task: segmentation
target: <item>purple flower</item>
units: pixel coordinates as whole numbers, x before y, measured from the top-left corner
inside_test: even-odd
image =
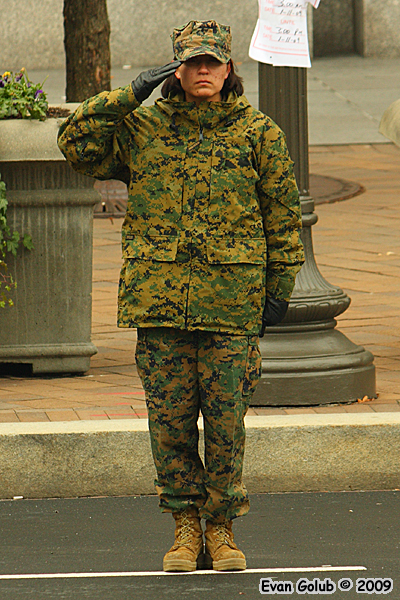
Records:
[[[18,74],[15,78],[15,81],[18,82],[22,79],[23,75],[23,73]]]
[[[1,78],[0,80],[0,88],[1,88],[5,87],[5,83]]]
[[[35,93],[34,99],[37,100],[38,96],[41,94],[43,94],[43,90],[37,90]]]

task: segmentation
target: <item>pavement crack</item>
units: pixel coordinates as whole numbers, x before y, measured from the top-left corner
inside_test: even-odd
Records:
[[[333,93],[337,97],[341,100],[349,104],[365,117],[379,125],[380,120],[361,108],[358,104],[351,100],[350,100],[327,83],[318,77],[314,75],[313,79],[318,82],[326,89]]]

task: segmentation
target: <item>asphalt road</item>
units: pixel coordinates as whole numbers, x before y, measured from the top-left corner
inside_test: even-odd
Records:
[[[252,496],[251,512],[247,517],[237,520],[234,527],[236,540],[247,556],[248,572],[220,574],[211,572],[180,575],[162,575],[162,556],[173,542],[173,517],[159,513],[156,497],[108,498],[0,501],[0,600],[40,600],[44,599],[93,600],[154,600],[160,598],[204,600],[224,600],[266,598],[300,598],[317,597],[310,593],[318,582],[309,583],[318,578],[321,596],[339,600],[374,597],[400,598],[399,515],[400,491],[267,494]],[[373,594],[365,595],[356,590],[356,579],[368,578],[369,582],[362,585]],[[385,595],[375,593],[390,585],[389,579],[393,579],[393,591]],[[273,586],[288,590],[283,594],[272,594]],[[264,584],[265,595],[260,593],[260,579],[268,580]],[[289,593],[288,582],[293,584],[293,593]]]

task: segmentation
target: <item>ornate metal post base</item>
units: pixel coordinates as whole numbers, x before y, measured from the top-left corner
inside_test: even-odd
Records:
[[[349,340],[344,334],[335,329],[336,323],[335,318],[349,307],[350,299],[341,289],[328,283],[318,270],[313,251],[311,227],[319,220],[314,211],[314,202],[309,193],[307,90],[306,68],[274,67],[260,63],[259,70],[260,109],[276,121],[286,134],[290,152],[295,164],[296,177],[301,194],[303,225],[302,237],[305,250],[306,261],[296,281],[296,285],[284,323],[277,327],[268,328],[265,336],[259,341],[263,359],[261,380],[252,399],[252,406],[273,405],[287,406],[294,405],[312,405],[351,401],[366,396],[375,397],[375,371],[372,354]]]

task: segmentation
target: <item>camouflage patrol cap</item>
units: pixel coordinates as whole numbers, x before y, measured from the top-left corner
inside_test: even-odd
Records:
[[[212,20],[208,21],[192,21],[181,27],[174,29],[171,38],[173,43],[174,57],[183,62],[193,57],[204,54],[213,56],[223,63],[229,62],[231,55],[231,32],[229,26],[219,24],[215,21]]]

